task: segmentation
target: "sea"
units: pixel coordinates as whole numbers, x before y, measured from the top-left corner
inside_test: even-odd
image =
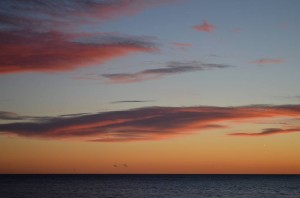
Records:
[[[204,197],[253,198],[300,198],[300,175],[173,175],[166,175],[162,174],[156,175],[145,175],[141,174],[135,175],[95,175],[91,174],[85,175],[50,175],[0,175],[0,197],[3,198],[103,198],[116,198],[120,197],[129,198],[146,198],[153,197],[157,198],[161,197],[172,198],[200,198]]]

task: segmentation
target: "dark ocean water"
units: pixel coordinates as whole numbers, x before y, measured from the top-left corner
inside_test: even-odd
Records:
[[[189,198],[198,197],[235,197],[242,198],[255,197],[259,198],[268,197],[272,198],[281,197],[300,198],[300,175],[0,175],[0,198],[87,198],[106,197],[110,198],[119,197],[124,197],[128,198],[133,197],[143,198],[154,197],[185,197]]]

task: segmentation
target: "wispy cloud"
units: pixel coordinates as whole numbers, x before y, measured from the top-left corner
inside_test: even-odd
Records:
[[[0,6],[0,74],[22,72],[58,72],[65,71],[87,66],[96,63],[100,64],[108,60],[135,52],[151,52],[157,49],[154,42],[145,37],[139,37],[119,35],[114,33],[98,33],[94,34],[86,33],[74,33],[74,29],[81,25],[88,24],[94,24],[117,17],[132,15],[147,8],[159,5],[172,1],[166,0],[161,1],[155,0],[100,0],[87,0],[83,1],[71,0],[57,1],[59,0],[47,1],[33,0],[29,1],[11,0],[1,0]]]
[[[300,132],[300,127],[296,127],[298,128],[290,128],[286,129],[276,128],[267,128],[258,133],[232,133],[228,135],[235,136],[247,136],[251,137],[262,136],[266,136],[278,134],[284,134],[291,133]]]
[[[184,43],[174,42],[170,44],[174,47],[173,48],[182,50],[183,51],[187,51],[188,48],[192,47],[192,44],[190,43]]]
[[[235,125],[241,122],[237,121],[244,121],[252,122],[257,119],[267,119],[285,117],[296,118],[300,118],[300,105],[281,105],[277,106],[267,105],[253,105],[251,106],[227,107],[202,106],[196,107],[149,107],[119,111],[102,112],[93,114],[79,114],[72,116],[59,116],[46,119],[23,123],[0,124],[0,135],[11,134],[25,137],[29,137],[55,139],[74,139],[82,141],[110,142],[129,141],[156,140],[171,138],[175,136],[186,135],[214,129],[221,129],[227,126],[222,125],[226,122],[229,129],[229,122],[235,122]],[[269,129],[262,132],[270,134],[294,132],[299,132],[298,128],[292,129]]]
[[[24,117],[12,112],[0,111],[0,120],[23,120],[24,118]]]
[[[50,118],[48,117],[41,117],[29,116],[21,115],[11,112],[4,111],[0,111],[0,120],[13,120],[26,121],[30,120],[39,121],[44,120]]]
[[[286,60],[282,59],[278,59],[274,58],[276,59],[268,58],[263,58],[253,61],[252,62],[252,63],[257,64],[277,64],[286,62]]]
[[[112,104],[123,103],[139,103],[150,102],[154,102],[154,100],[122,100],[120,101],[115,101],[111,102]]]
[[[57,30],[63,28],[72,26],[76,24],[99,22],[122,16],[131,16],[147,8],[163,4],[173,2],[170,0],[100,0],[66,0],[62,1],[58,0],[47,1],[33,0],[28,1],[12,0],[2,0],[0,5],[1,11],[1,18],[0,22],[2,26],[0,27],[7,29],[30,29],[47,31],[52,30]]]
[[[300,99],[300,95],[287,95],[283,96],[285,95],[281,95],[279,96],[274,96],[274,97],[282,99],[295,100],[296,100]]]
[[[144,70],[136,73],[125,73],[107,74],[103,74],[102,76],[108,79],[110,83],[130,83],[139,82],[143,81],[156,79],[161,78],[168,75],[183,73],[194,71],[200,71],[212,69],[218,69],[231,67],[231,66],[223,64],[219,64],[203,63],[196,61],[193,61],[189,62],[172,62],[168,63],[166,67],[162,68]]]
[[[172,43],[174,46],[181,47],[190,47],[193,45],[190,43],[184,43],[174,42]]]
[[[193,26],[193,29],[199,31],[208,32],[210,33],[211,31],[212,33],[214,29],[214,25],[211,24],[206,21],[203,21],[203,23],[199,25]]]

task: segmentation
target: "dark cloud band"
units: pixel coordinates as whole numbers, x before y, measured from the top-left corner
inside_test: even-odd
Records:
[[[165,66],[167,67],[152,69],[145,70],[135,73],[125,73],[105,74],[101,75],[105,78],[109,79],[109,82],[114,83],[129,83],[138,82],[160,78],[169,75],[183,73],[195,71],[200,71],[214,69],[219,69],[233,67],[228,65],[223,64],[219,64],[203,63],[198,61],[182,62],[177,62],[173,61],[175,62],[170,62]]]
[[[54,139],[75,139],[83,141],[97,141],[104,142],[129,141],[156,140],[170,138],[174,136],[185,135],[213,129],[221,129],[225,127],[223,122],[250,121],[256,118],[265,119],[285,117],[296,118],[300,117],[300,105],[282,105],[278,106],[264,105],[257,105],[255,106],[225,107],[202,106],[198,107],[149,107],[119,111],[103,112],[92,114],[77,114],[65,116],[61,116],[39,119],[29,122],[18,122],[7,124],[0,124],[0,134],[12,134],[25,137],[47,138]],[[269,135],[281,133],[299,132],[299,127],[292,129],[266,129],[261,135]],[[243,135],[243,133],[233,133],[232,135]],[[249,136],[249,134],[244,134],[244,136]],[[8,116],[4,114],[3,118]]]

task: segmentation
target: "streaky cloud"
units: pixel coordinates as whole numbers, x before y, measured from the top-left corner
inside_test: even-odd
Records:
[[[233,122],[237,124],[241,121],[254,122],[258,119],[287,118],[300,118],[300,105],[253,105],[249,106],[225,107],[207,106],[185,107],[148,107],[118,111],[101,112],[92,114],[76,114],[67,116],[45,117],[28,122],[20,122],[0,124],[0,135],[14,135],[23,137],[65,140],[73,140],[97,142],[106,142],[139,141],[168,139],[177,136],[187,135],[215,129],[221,130],[224,128],[230,128],[229,122]],[[299,128],[281,130],[282,129],[267,129],[262,132],[263,135],[271,135],[279,133],[299,132]],[[251,136],[238,133],[229,135],[242,136]]]
[[[12,112],[0,111],[0,120],[24,120],[24,116],[21,116],[17,114]]]
[[[111,102],[111,104],[126,103],[139,103],[150,102],[154,102],[154,100],[122,100],[120,101],[115,101]]]
[[[269,58],[263,58],[253,61],[252,62],[252,63],[257,64],[278,64],[286,62],[287,61],[283,59]]]
[[[183,62],[179,62],[173,61],[174,62],[170,62],[165,66],[167,67],[153,69],[149,69],[145,70],[135,73],[124,73],[106,74],[102,74],[102,77],[109,79],[110,84],[111,83],[129,83],[142,82],[142,81],[158,79],[166,76],[176,74],[189,72],[196,71],[201,71],[213,69],[219,69],[231,67],[233,66],[222,64],[203,63],[198,61]]]
[[[233,133],[227,135],[234,136],[246,136],[250,137],[263,136],[267,136],[279,134],[284,134],[300,132],[300,127],[296,127],[298,128],[289,128],[285,129],[279,128],[267,128],[258,133]]]
[[[131,16],[145,9],[167,3],[172,3],[172,0],[62,0],[50,0],[52,1],[34,0],[27,1],[19,0],[1,0],[0,7],[1,10],[0,15],[0,27],[11,30],[31,29],[37,31],[50,31],[61,29],[65,29],[65,27],[73,26],[76,24],[82,24],[100,22],[123,16]]]
[[[188,47],[192,47],[194,45],[191,43],[185,43],[173,42],[172,45],[179,47],[184,47],[184,48]]]
[[[30,120],[39,121],[46,120],[50,118],[51,117],[44,117],[30,116],[22,115],[16,114],[18,113],[4,111],[0,111],[0,120],[11,120],[26,121]]]
[[[18,0],[2,0],[0,3],[0,75],[5,74],[25,72],[60,72],[72,70],[81,67],[85,67],[94,64],[101,64],[116,57],[125,56],[131,53],[138,52],[148,53],[158,49],[156,45],[150,38],[122,35],[114,33],[98,33],[92,34],[83,32],[81,33],[74,33],[74,29],[86,24],[93,25],[115,18],[125,16],[131,16],[145,9],[168,3],[175,2],[170,0],[68,0],[53,0],[49,1],[35,0],[26,1]]]
[[[57,32],[48,32],[38,33],[29,31],[27,32],[16,32],[12,33],[8,32],[0,32],[0,74],[27,72],[60,72],[72,70],[82,67],[86,67],[96,63],[103,63],[113,58],[127,55],[136,52],[152,52],[157,50],[156,44],[147,38],[145,37],[135,37],[117,34],[110,35],[110,37],[106,34],[93,35],[85,36],[73,34],[68,34]]]

